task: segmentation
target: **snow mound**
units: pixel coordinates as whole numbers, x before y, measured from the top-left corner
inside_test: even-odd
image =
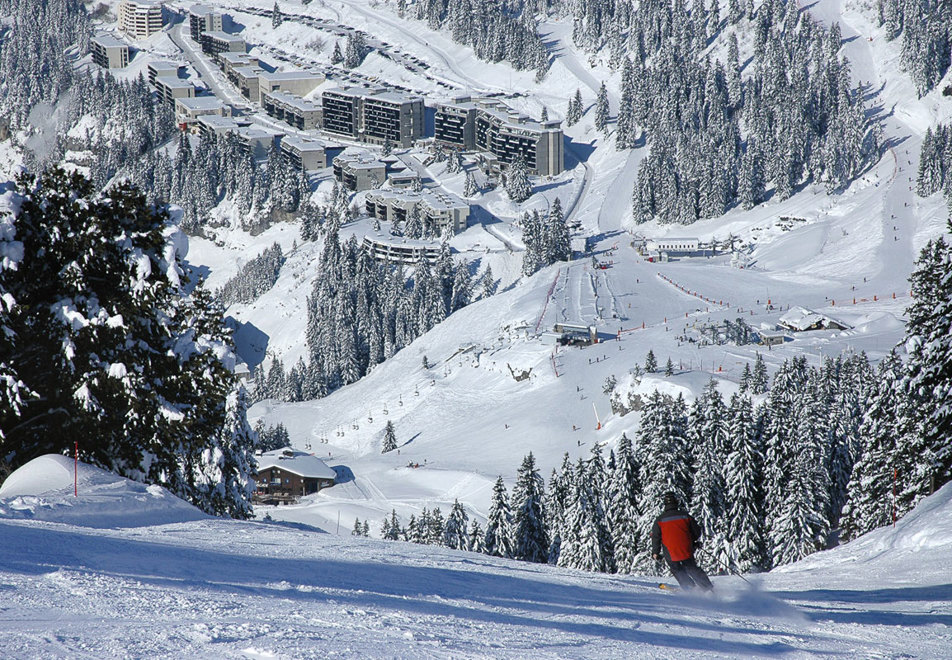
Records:
[[[66,456],[50,454],[32,460],[11,474],[0,487],[0,518],[25,518],[97,528],[122,527],[140,527],[198,520],[207,517],[200,510],[176,497],[160,486],[138,483],[85,463],[78,463],[76,474],[78,496],[74,496],[74,461]]]
[[[894,567],[898,572],[905,572],[910,567],[926,568],[944,566],[940,572],[946,570],[948,560],[952,555],[952,483],[948,483],[933,495],[922,500],[911,512],[891,526],[876,529],[850,542],[829,551],[817,553],[793,565],[776,569],[776,572],[795,572],[826,567],[830,568],[843,564],[874,564],[882,568]]]

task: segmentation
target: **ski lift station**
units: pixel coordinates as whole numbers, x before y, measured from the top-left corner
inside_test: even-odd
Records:
[[[701,251],[699,238],[672,237],[674,238],[661,238],[649,239],[644,243],[643,254],[647,256],[649,261],[667,261],[670,256],[693,256]]]
[[[541,338],[543,343],[555,345],[556,344],[564,346],[586,346],[598,343],[596,327],[580,324],[558,323],[553,327],[553,332],[542,333]]]

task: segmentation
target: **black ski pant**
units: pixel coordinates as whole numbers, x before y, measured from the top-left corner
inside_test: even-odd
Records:
[[[692,589],[699,587],[706,591],[712,590],[713,586],[705,572],[698,566],[694,558],[692,557],[679,561],[674,561],[668,560],[668,564],[673,575],[676,579],[681,587],[685,589]]]

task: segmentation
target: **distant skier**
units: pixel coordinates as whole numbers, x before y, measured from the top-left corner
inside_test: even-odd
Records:
[[[654,522],[651,533],[653,557],[657,560],[662,552],[669,567],[681,587],[687,589],[698,587],[706,591],[712,590],[713,586],[705,573],[697,564],[694,558],[694,550],[700,547],[701,530],[693,517],[680,507],[677,495],[669,492],[664,497],[664,511]]]

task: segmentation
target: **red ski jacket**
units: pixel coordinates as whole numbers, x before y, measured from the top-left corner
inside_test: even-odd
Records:
[[[682,509],[666,509],[654,522],[651,533],[652,541],[652,552],[656,555],[660,553],[663,545],[666,558],[674,562],[686,560],[693,556],[695,544],[701,537],[701,531],[697,523],[692,516]]]

